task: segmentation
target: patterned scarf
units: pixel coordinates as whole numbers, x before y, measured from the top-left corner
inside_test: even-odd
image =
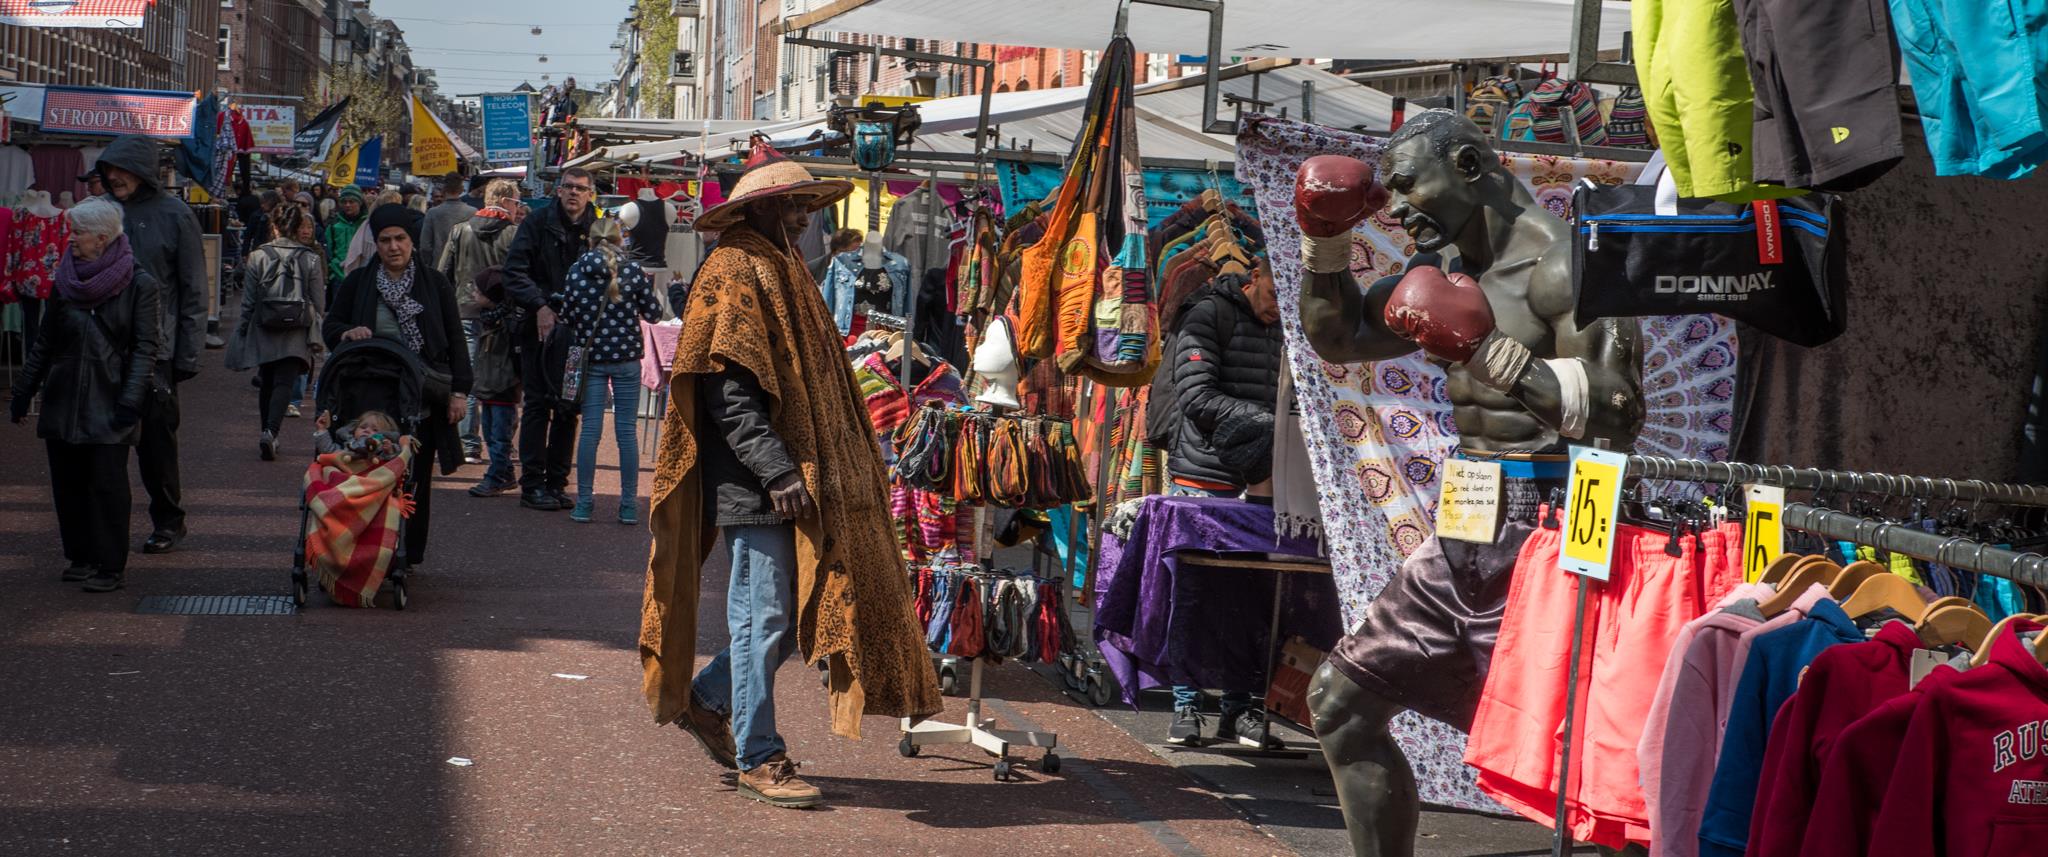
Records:
[[[386,267],[379,265],[376,271],[376,286],[383,304],[391,310],[398,323],[405,346],[417,354],[422,351],[424,342],[417,318],[424,308],[411,294],[416,269],[409,264],[400,280],[392,280]]]
[[[96,259],[80,262],[73,253],[64,253],[55,273],[55,293],[67,302],[86,307],[96,307],[122,292],[132,280],[135,262],[126,234],[116,237]]]

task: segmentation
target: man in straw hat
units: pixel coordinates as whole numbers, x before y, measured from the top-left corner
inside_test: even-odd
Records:
[[[812,214],[849,194],[844,181],[820,181],[758,139],[730,200],[703,213],[696,226],[720,235],[681,312],[683,328],[671,377],[671,402],[660,439],[650,522],[654,534],[640,637],[645,692],[658,723],[678,722],[722,766],[739,769],[739,793],[779,807],[813,807],[823,802],[820,790],[800,779],[775,725],[773,691],[776,668],[794,652],[827,668],[834,732],[857,739],[863,714],[923,718],[942,708],[935,677],[912,611],[907,573],[889,524],[884,466],[835,324],[794,243]],[[726,599],[731,644],[694,676],[699,570],[717,538],[729,556],[731,576]]]

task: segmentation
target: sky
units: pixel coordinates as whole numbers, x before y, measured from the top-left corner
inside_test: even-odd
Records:
[[[507,91],[524,80],[538,88],[573,75],[581,88],[593,88],[610,78],[618,52],[609,47],[617,35],[617,24],[630,12],[630,0],[371,0],[370,12],[393,20],[403,30],[417,67],[434,69],[441,94],[451,97],[478,92]],[[529,32],[537,24],[543,31],[538,37]],[[537,61],[546,54],[548,63]]]

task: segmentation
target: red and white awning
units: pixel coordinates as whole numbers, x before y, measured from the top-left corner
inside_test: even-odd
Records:
[[[141,28],[146,11],[155,0],[0,0],[0,24],[36,27]]]

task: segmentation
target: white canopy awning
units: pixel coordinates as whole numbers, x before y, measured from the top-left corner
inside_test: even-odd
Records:
[[[712,134],[707,137],[700,136],[705,120],[683,121],[685,135],[670,139],[649,142],[603,146],[577,158],[565,165],[592,168],[639,163],[657,163],[671,161],[704,151],[716,158],[729,153],[733,142],[748,140],[755,132],[772,135],[790,128],[809,124],[809,120],[763,123],[752,120],[711,120]]]
[[[1573,0],[1232,0],[1224,5],[1223,53],[1231,56],[1405,60],[1509,58],[1567,53],[1572,29]],[[841,0],[787,22],[785,32],[810,27],[814,32],[859,33],[1029,47],[1100,50],[1109,42],[1118,0]],[[1207,54],[1209,15],[1203,12],[1136,3],[1129,10],[1128,33],[1137,51],[1197,55]],[[1628,3],[1603,2],[1600,47],[1618,49],[1630,24]]]

